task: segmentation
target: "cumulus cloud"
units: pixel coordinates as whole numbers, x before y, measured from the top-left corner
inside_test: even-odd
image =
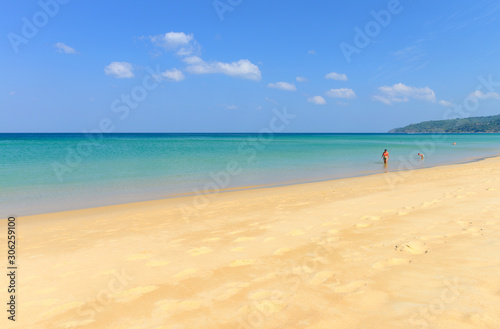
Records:
[[[55,47],[57,52],[59,52],[69,54],[77,54],[77,53],[74,48],[71,47],[64,44],[65,43],[58,42],[60,43],[57,43],[53,46]]]
[[[269,82],[268,87],[278,89],[289,91],[295,91],[297,90],[295,85],[290,83],[284,82],[277,82],[275,83],[270,83]]]
[[[174,68],[175,69],[165,71],[160,75],[165,78],[172,81],[181,81],[185,79],[185,76],[182,71],[179,70]]]
[[[486,94],[479,90],[476,90],[469,95],[469,97],[474,97],[480,100],[493,99],[500,99],[500,94],[493,92],[486,93]]]
[[[188,56],[190,57],[186,57],[182,60],[187,64],[200,64],[205,62],[198,56]]]
[[[325,93],[327,97],[337,98],[352,99],[356,97],[356,96],[355,92],[351,89],[347,88],[341,88],[339,89],[331,89]]]
[[[343,81],[347,81],[348,79],[346,75],[345,74],[335,73],[337,72],[332,72],[326,75],[325,76],[326,79],[329,79]]]
[[[313,104],[320,105],[325,105],[326,103],[325,99],[321,96],[313,96],[308,98],[308,102],[315,103]]]
[[[307,78],[298,76],[297,78],[296,76],[296,81],[299,82],[303,82],[307,81]]]
[[[392,86],[382,86],[378,88],[379,94],[374,96],[373,100],[381,102],[388,105],[391,105],[396,102],[407,102],[412,99],[422,100],[432,102],[436,102],[436,97],[434,91],[428,87],[424,87],[422,88],[409,86],[399,83]]]
[[[164,34],[152,36],[149,36],[149,38],[154,45],[165,49],[169,51],[177,51],[177,54],[181,56],[187,56],[193,53],[198,52],[200,47],[194,38],[193,34],[187,34],[183,32],[169,32]]]
[[[134,77],[132,64],[131,64],[127,62],[112,62],[112,63],[105,67],[104,70],[106,75],[109,75],[113,76],[117,78],[130,78]]]
[[[230,63],[216,62],[207,63],[197,56],[193,56],[183,59],[188,65],[186,69],[189,73],[196,74],[209,74],[220,73],[229,76],[236,77],[258,81],[261,80],[261,75],[260,68],[246,59],[239,60],[239,61]]]
[[[194,38],[193,34],[187,34],[183,32],[169,32],[164,34],[148,37],[154,45],[169,51],[175,51],[178,56],[182,57],[182,61],[187,65],[185,71],[194,74],[223,74],[228,76],[260,81],[261,79],[261,73],[259,67],[251,62],[247,59],[241,59],[237,61],[227,63],[225,62],[214,61],[208,62],[202,59],[199,55],[201,47]],[[177,72],[176,77],[182,76]]]
[[[453,107],[453,103],[449,102],[450,101],[440,100],[438,103],[443,106],[446,107]]]

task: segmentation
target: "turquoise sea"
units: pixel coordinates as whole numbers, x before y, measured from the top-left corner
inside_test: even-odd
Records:
[[[182,194],[208,193],[220,189],[268,186],[342,178],[471,161],[500,154],[500,134],[445,134],[441,135],[419,134],[285,134],[266,135],[250,134],[64,134],[0,134],[0,218],[10,215],[18,216],[140,201],[166,198]],[[390,161],[385,169],[380,156],[386,147],[390,153]],[[418,152],[425,154],[424,162],[417,156]]]

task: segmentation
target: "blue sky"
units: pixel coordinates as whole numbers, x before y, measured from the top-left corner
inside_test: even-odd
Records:
[[[75,132],[105,130],[116,132],[257,132],[267,127],[278,109],[295,115],[283,132],[385,132],[392,128],[426,120],[499,114],[500,109],[500,4],[496,1],[396,1],[287,1],[233,0],[111,1],[43,0],[7,2],[0,14],[1,43],[0,132]]]

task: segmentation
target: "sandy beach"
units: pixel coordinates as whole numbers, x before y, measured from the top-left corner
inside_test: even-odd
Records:
[[[325,328],[498,328],[500,322],[500,156],[470,163],[322,182],[230,192],[207,196],[208,203],[194,208],[194,197],[187,197],[17,218],[18,286],[16,323],[9,322],[4,312],[1,328],[177,328]],[[2,286],[2,301],[8,301],[5,274]],[[7,268],[6,246],[2,243],[2,267]],[[1,228],[2,238],[6,236],[6,218]]]

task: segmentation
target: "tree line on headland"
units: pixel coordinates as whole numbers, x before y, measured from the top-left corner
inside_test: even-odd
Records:
[[[411,124],[407,126],[390,130],[389,133],[500,133],[500,115],[494,115],[496,116],[474,117],[458,119],[431,121],[427,121],[415,124]]]

